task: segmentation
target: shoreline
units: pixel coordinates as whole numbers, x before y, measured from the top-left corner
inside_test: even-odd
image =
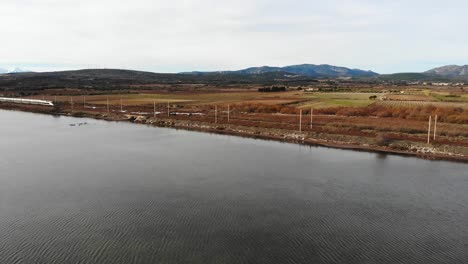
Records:
[[[354,138],[351,136],[316,133],[301,133],[297,131],[256,127],[251,127],[221,123],[215,123],[157,117],[150,117],[138,115],[107,113],[65,112],[54,112],[49,109],[39,109],[35,108],[31,109],[15,105],[10,107],[0,106],[0,109],[51,115],[93,119],[118,122],[128,122],[136,124],[143,124],[158,127],[162,127],[217,134],[259,139],[276,141],[303,145],[316,146],[373,153],[390,154],[402,156],[415,157],[430,160],[439,160],[468,163],[468,155],[449,153],[434,152],[434,148],[414,145],[408,150],[403,149],[397,145],[392,147],[358,142],[359,138]]]

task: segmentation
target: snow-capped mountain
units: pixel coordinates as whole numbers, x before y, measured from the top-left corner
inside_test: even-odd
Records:
[[[3,68],[0,68],[0,74],[4,74],[17,73],[30,72],[30,71],[22,69],[18,67],[14,67],[16,68],[7,69]]]

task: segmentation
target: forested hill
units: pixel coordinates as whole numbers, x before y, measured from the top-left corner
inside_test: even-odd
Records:
[[[157,84],[179,84],[183,83],[219,85],[236,84],[270,84],[278,82],[310,81],[315,79],[307,76],[292,75],[286,72],[269,72],[258,74],[215,73],[205,74],[178,74],[156,73],[130,70],[110,69],[86,69],[84,70],[69,71],[34,73],[26,73],[4,74],[0,74],[0,89],[26,89],[30,90],[41,89],[66,88],[86,88],[105,89],[124,88],[134,85]]]

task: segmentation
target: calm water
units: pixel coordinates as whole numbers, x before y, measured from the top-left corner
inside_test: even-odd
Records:
[[[427,161],[419,159],[296,145],[110,122],[0,111],[0,263],[110,263],[412,263],[468,263],[468,164]],[[88,122],[83,126],[69,126],[80,122]]]

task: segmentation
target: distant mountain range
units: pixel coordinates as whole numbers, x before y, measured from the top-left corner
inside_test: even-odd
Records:
[[[356,79],[375,79],[389,81],[468,81],[468,65],[461,66],[453,65],[444,66],[426,71],[421,73],[413,72],[389,74],[379,74],[373,71],[357,69],[353,69],[325,64],[320,65],[310,64],[301,64],[282,67],[275,67],[269,66],[255,67],[234,71],[196,72],[186,72],[181,74],[204,75],[222,74],[227,75],[231,74],[244,75],[249,75],[262,74],[272,72],[282,72],[286,74],[305,76],[315,78],[331,78],[350,77]]]
[[[357,69],[353,69],[325,64],[320,65],[310,64],[302,64],[300,65],[294,65],[282,67],[273,67],[269,66],[255,67],[234,71],[227,71],[205,72],[187,72],[182,74],[195,74],[199,75],[208,74],[212,74],[216,73],[221,74],[237,74],[244,75],[257,74],[261,74],[269,72],[284,72],[292,74],[318,78],[327,78],[350,77],[369,77],[378,76],[379,74],[372,71],[368,71]]]
[[[461,66],[455,65],[449,65],[436,68],[421,73],[415,72],[388,74],[379,74],[371,70],[353,69],[345,67],[323,64],[318,65],[314,64],[300,64],[281,67],[270,66],[252,67],[240,70],[203,72],[201,71],[185,72],[177,74],[153,73],[160,77],[163,76],[190,75],[193,77],[179,76],[183,79],[187,79],[201,77],[197,79],[216,78],[224,78],[227,76],[238,76],[234,79],[244,78],[251,79],[248,75],[252,75],[252,79],[262,79],[267,77],[282,78],[290,78],[300,76],[304,78],[343,78],[366,79],[376,79],[398,81],[408,81],[455,80],[464,80],[468,81],[468,65]],[[107,71],[105,69],[97,70],[90,69],[82,71],[80,73],[94,71],[100,74],[104,72],[115,71],[113,75],[120,73],[120,75],[131,71],[133,76],[137,71],[114,70],[110,69]],[[32,72],[19,68],[15,68],[11,70],[0,68],[0,74],[9,74],[30,73]],[[143,72],[146,77],[151,72]],[[37,73],[49,75],[55,73]],[[81,71],[67,71],[77,73]],[[262,77],[258,76],[254,75],[262,75]]]
[[[433,69],[425,72],[426,74],[437,75],[448,77],[467,77],[468,75],[468,65],[461,66],[455,65],[446,65],[448,66],[444,66]]]
[[[269,85],[277,84],[306,85],[315,82],[320,78],[326,79],[351,78],[356,81],[375,82],[414,82],[418,81],[437,82],[468,82],[468,66],[460,66],[450,65],[437,68],[421,73],[407,73],[385,74],[380,75],[375,72],[328,65],[303,64],[283,67],[272,67],[268,66],[256,67],[235,71],[200,72],[178,73],[158,73],[139,71],[115,69],[88,69],[72,71],[42,72],[25,72],[19,68],[11,71],[2,70],[8,74],[0,74],[0,89],[17,89],[21,90],[65,88],[89,88],[98,89],[129,88],[133,85],[162,84],[171,85],[185,83],[195,84],[224,85],[256,84]]]
[[[461,66],[455,65],[448,65],[429,70],[422,73],[399,73],[383,75],[378,76],[379,79],[387,80],[400,81],[444,81],[448,82],[459,81],[468,81],[468,65]]]
[[[15,73],[20,73],[29,72],[31,71],[24,70],[20,68],[17,67],[11,70],[6,69],[2,68],[0,68],[0,74]]]

